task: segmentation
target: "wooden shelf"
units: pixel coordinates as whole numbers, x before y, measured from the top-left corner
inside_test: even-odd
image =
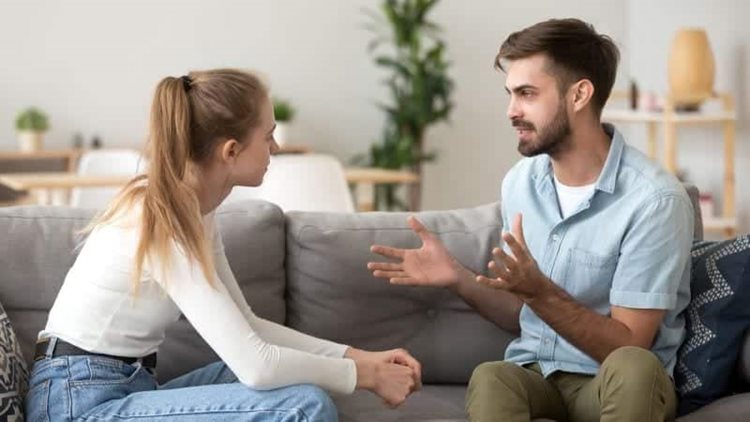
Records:
[[[725,233],[729,231],[736,231],[738,226],[735,218],[708,217],[710,218],[704,218],[703,222],[704,232],[720,232]]]
[[[715,218],[705,218],[704,223],[704,231],[719,231],[730,237],[736,235],[738,227],[736,218],[735,199],[735,153],[736,121],[737,117],[732,96],[728,93],[714,94],[713,100],[720,100],[723,109],[712,111],[684,112],[675,111],[674,103],[671,98],[667,98],[663,111],[652,112],[623,109],[607,109],[602,112],[602,121],[629,123],[639,123],[646,124],[647,132],[647,153],[650,158],[657,160],[657,125],[661,125],[663,129],[664,153],[663,164],[666,169],[676,175],[677,169],[677,155],[678,145],[677,128],[681,125],[704,124],[717,124],[722,127],[724,144],[723,153],[724,166],[723,187],[723,199],[722,216]]]
[[[664,122],[671,123],[698,124],[707,123],[721,123],[729,121],[735,121],[737,117],[735,111],[697,112],[689,112],[681,113],[673,112],[669,113],[627,110],[605,110],[602,115],[602,119],[620,122],[637,123],[647,122],[660,123]]]
[[[310,147],[302,145],[286,145],[280,146],[276,154],[307,154],[312,152],[312,149]]]

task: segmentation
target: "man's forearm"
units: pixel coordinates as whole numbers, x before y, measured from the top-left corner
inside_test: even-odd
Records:
[[[488,288],[476,282],[476,274],[462,266],[458,269],[459,275],[458,283],[449,288],[460,297],[483,317],[503,329],[516,334],[520,332],[519,317],[520,310],[523,303],[518,297],[510,292]]]
[[[597,313],[576,302],[569,294],[550,281],[550,286],[546,292],[526,302],[535,313],[554,330],[568,341],[600,363],[614,350],[622,346],[634,345],[632,333],[626,325],[615,319]]]

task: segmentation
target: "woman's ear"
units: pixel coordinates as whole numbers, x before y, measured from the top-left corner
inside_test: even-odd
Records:
[[[583,79],[570,86],[573,91],[573,110],[576,112],[580,111],[590,104],[594,91],[594,87],[590,80],[587,79]]]
[[[222,161],[226,162],[230,162],[234,161],[239,153],[240,149],[240,145],[238,141],[234,139],[228,139],[222,143],[219,149],[220,151],[220,157]]]

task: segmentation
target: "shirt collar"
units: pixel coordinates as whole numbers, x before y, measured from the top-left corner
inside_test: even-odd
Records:
[[[602,123],[603,130],[611,137],[611,142],[608,154],[604,165],[595,185],[595,189],[612,194],[615,188],[617,177],[621,163],[622,156],[625,144],[622,134],[611,124],[607,123]],[[553,174],[550,157],[544,154],[538,161],[539,165],[534,175],[537,182],[537,189],[542,190],[544,184],[552,184]]]

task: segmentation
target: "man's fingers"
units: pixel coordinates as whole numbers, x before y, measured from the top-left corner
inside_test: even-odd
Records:
[[[488,264],[488,268],[492,274],[496,278],[501,278],[505,279],[509,278],[509,273],[505,266],[500,264],[496,261],[490,261]]]
[[[513,227],[512,231],[518,242],[522,245],[525,250],[526,248],[525,236],[523,230],[523,218],[521,212],[515,215],[513,223]]]
[[[368,269],[373,271],[377,270],[390,271],[402,271],[403,267],[401,263],[379,262],[370,262],[366,265]]]
[[[404,249],[395,248],[387,246],[381,245],[374,245],[369,249],[373,252],[387,257],[394,258],[403,258],[405,251]]]
[[[424,241],[431,237],[432,235],[422,223],[414,216],[410,216],[407,218],[407,222],[413,231]]]
[[[492,252],[494,261],[502,268],[506,268],[509,272],[513,266],[515,266],[517,262],[515,258],[507,254],[502,248],[495,247]]]
[[[391,284],[398,285],[416,285],[420,284],[415,278],[411,277],[394,277],[389,280]]]
[[[387,279],[396,278],[405,278],[409,276],[404,272],[402,271],[391,271],[375,270],[377,271],[373,271],[373,276],[380,278],[389,278]]]
[[[508,290],[508,283],[501,279],[492,279],[482,275],[476,277],[477,282],[486,286],[497,289]]]
[[[528,255],[525,249],[518,241],[516,237],[512,234],[507,232],[503,235],[503,239],[511,250],[516,261],[522,261],[527,259]]]

